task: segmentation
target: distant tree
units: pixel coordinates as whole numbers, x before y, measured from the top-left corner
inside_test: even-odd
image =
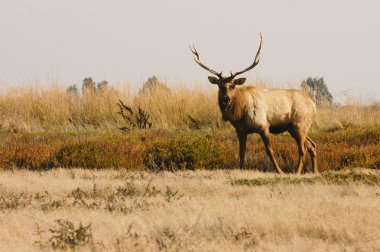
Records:
[[[168,93],[170,92],[170,88],[156,77],[157,76],[152,76],[144,83],[142,88],[139,93],[140,95],[159,91],[163,91]]]
[[[79,95],[79,91],[76,85],[77,84],[75,84],[70,86],[66,89],[67,93],[69,93],[75,95]]]
[[[83,79],[82,90],[82,94],[84,95],[92,93],[95,93],[96,91],[96,84],[91,77],[90,77]]]
[[[108,88],[108,81],[104,80],[103,81],[98,83],[97,86],[97,90],[101,92],[104,91],[106,91]]]
[[[315,102],[318,105],[331,105],[333,101],[333,97],[329,91],[327,86],[324,81],[324,78],[314,77],[315,78],[308,77],[307,79],[302,81],[301,84],[302,89],[304,89],[311,97]]]

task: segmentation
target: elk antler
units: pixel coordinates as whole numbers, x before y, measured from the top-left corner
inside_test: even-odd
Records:
[[[213,74],[221,78],[222,76],[222,72],[219,73],[214,70],[211,69],[205,65],[200,61],[200,57],[199,54],[196,49],[194,45],[193,44],[193,48],[192,49],[189,45],[190,49],[195,56],[194,59],[196,63],[200,65],[200,66],[208,71]]]
[[[255,59],[252,65],[245,69],[241,71],[237,72],[234,75],[231,71],[231,76],[230,78],[232,79],[236,77],[236,76],[248,71],[252,69],[259,63],[261,50],[262,48],[262,36],[260,32],[261,41],[260,39],[260,45],[255,57]]]

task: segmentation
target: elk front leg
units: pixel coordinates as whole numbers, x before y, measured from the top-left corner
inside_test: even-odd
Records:
[[[238,137],[239,141],[239,149],[240,165],[240,169],[244,169],[245,167],[245,158],[246,148],[247,134],[239,132],[237,132]]]
[[[266,151],[272,162],[279,174],[283,175],[284,174],[280,167],[279,166],[274,156],[273,150],[271,145],[270,136],[269,130],[268,130],[261,133],[260,134],[265,146],[266,150]]]

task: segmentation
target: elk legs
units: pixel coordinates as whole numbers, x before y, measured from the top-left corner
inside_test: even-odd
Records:
[[[272,162],[279,174],[283,175],[284,174],[280,167],[279,166],[274,156],[273,151],[270,140],[270,134],[268,129],[267,131],[261,132],[260,135],[264,143],[266,150],[266,151]]]
[[[301,134],[297,134],[297,135],[296,139],[299,151],[299,158],[298,163],[297,174],[298,176],[301,175],[302,169],[304,164],[305,154],[305,143],[306,139],[305,135]]]
[[[299,151],[299,158],[297,171],[297,175],[301,174],[304,162],[306,149],[308,151],[311,157],[312,163],[312,167],[316,175],[318,174],[317,163],[316,143],[309,137],[305,134],[293,129],[293,130],[289,131],[289,132],[295,140],[296,140]]]
[[[245,165],[245,158],[246,148],[247,134],[238,132],[237,133],[239,141],[239,149],[240,165],[240,169],[244,169]]]
[[[299,151],[299,157],[297,169],[297,175],[300,175],[302,171],[304,165],[305,157],[306,149],[311,157],[312,163],[312,167],[316,175],[318,174],[316,145],[314,141],[309,137],[295,130],[290,130],[292,137],[296,140]],[[260,133],[260,134],[265,146],[267,154],[272,162],[274,166],[279,174],[283,174],[283,172],[279,166],[274,156],[274,155],[270,139],[270,135],[269,131],[264,131]],[[247,133],[236,132],[239,140],[239,149],[240,165],[240,169],[245,169],[245,158],[247,137]]]
[[[307,137],[306,140],[305,145],[311,157],[312,162],[312,166],[315,174],[316,175],[318,174],[317,161],[316,145],[311,138]]]

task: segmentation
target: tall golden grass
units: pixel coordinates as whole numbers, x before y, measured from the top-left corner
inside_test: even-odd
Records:
[[[117,114],[118,110],[117,103],[119,99],[125,103],[135,108],[140,106],[149,113],[154,129],[189,129],[189,116],[197,120],[203,128],[209,129],[224,128],[230,128],[229,124],[222,122],[217,103],[217,88],[209,85],[190,87],[180,84],[172,87],[170,91],[159,89],[152,90],[148,92],[138,93],[134,95],[130,87],[114,88],[84,95],[77,95],[67,92],[65,87],[61,86],[43,87],[31,87],[8,90],[0,94],[0,126],[2,131],[11,132],[45,132],[94,130],[107,131],[117,130],[124,123],[121,116]],[[367,106],[355,103],[342,106],[335,106],[319,108],[314,128],[321,129],[330,129],[346,127],[348,125],[371,125],[380,123],[380,105]],[[258,80],[258,86],[271,86],[262,80]]]

